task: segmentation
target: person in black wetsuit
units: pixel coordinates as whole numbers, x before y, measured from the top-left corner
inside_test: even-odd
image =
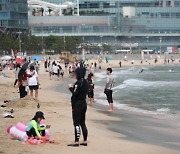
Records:
[[[87,109],[86,98],[88,91],[88,84],[86,79],[84,79],[86,71],[86,69],[81,65],[80,67],[75,70],[76,78],[77,80],[73,87],[70,83],[69,85],[69,89],[72,93],[71,101],[72,109],[72,115],[75,132],[75,142],[72,144],[68,144],[68,146],[78,147],[79,145],[87,146],[87,141],[88,131],[85,123],[86,111]],[[84,140],[80,145],[79,143],[80,136],[81,132],[80,127],[81,127],[84,139]]]
[[[93,78],[92,80],[93,74],[91,73],[87,75],[89,76],[87,78],[88,86],[88,93],[89,103],[88,103],[91,107],[93,105],[94,101],[94,87]]]

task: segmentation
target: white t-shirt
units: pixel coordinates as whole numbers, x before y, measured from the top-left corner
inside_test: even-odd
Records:
[[[30,76],[28,83],[29,81],[29,86],[33,86],[38,85],[37,80],[38,75],[36,71],[35,72],[34,74],[31,78]]]
[[[49,66],[49,72],[53,72],[53,67],[51,63]]]
[[[58,66],[53,65],[53,73],[58,73]]]
[[[112,88],[114,84],[114,80],[112,76],[113,75],[107,75],[106,82],[108,85],[107,89],[111,89]]]

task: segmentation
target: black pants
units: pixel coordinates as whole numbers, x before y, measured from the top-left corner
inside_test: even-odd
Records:
[[[18,79],[15,79],[14,85],[15,87],[18,81]]]
[[[33,127],[28,131],[26,133],[28,137],[36,137],[37,135],[34,128]],[[45,136],[45,130],[41,130],[43,131],[39,131],[39,133],[42,135],[40,136]]]
[[[25,89],[26,87],[21,85],[19,88],[20,96],[20,98],[22,98],[26,96],[27,94],[27,93]]]
[[[113,103],[113,98],[112,97],[113,91],[108,89],[105,89],[104,93],[106,94],[107,99],[108,103]]]
[[[79,101],[74,103],[73,103],[72,107],[72,111],[73,121],[75,132],[75,142],[79,142],[81,132],[80,127],[81,127],[83,135],[84,141],[87,141],[88,131],[86,126],[85,121],[87,106],[86,101]]]

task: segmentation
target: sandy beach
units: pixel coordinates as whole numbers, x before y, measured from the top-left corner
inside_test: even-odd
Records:
[[[133,128],[133,124],[138,123],[139,127],[136,125],[132,130],[136,129],[135,135],[140,127],[146,127],[150,130],[149,135],[157,131],[167,131],[168,134],[169,125],[165,125],[159,121],[149,120],[149,124],[146,126],[145,125],[146,117],[142,117],[140,118],[145,118],[141,123],[138,122],[140,115],[129,113],[122,111],[119,118],[119,110],[112,114],[108,114],[104,108],[100,106],[88,107],[87,116],[87,126],[89,131],[88,142],[88,146],[75,148],[67,147],[67,144],[73,142],[74,138],[74,130],[71,115],[70,94],[67,93],[65,79],[60,79],[60,81],[53,80],[49,80],[48,73],[44,69],[42,63],[39,75],[41,85],[41,89],[39,91],[39,96],[40,110],[44,112],[46,118],[45,123],[51,125],[50,131],[51,139],[56,140],[55,144],[46,143],[46,144],[35,145],[23,144],[20,142],[16,142],[10,138],[6,131],[7,127],[11,125],[16,125],[17,122],[21,122],[27,124],[37,110],[37,103],[29,96],[20,100],[17,91],[17,87],[13,88],[14,76],[13,71],[9,70],[2,71],[9,77],[7,78],[0,77],[0,102],[2,105],[4,100],[11,100],[11,103],[5,108],[0,108],[0,146],[0,153],[5,154],[26,154],[30,153],[39,154],[41,153],[46,154],[54,153],[83,154],[102,154],[100,153],[109,154],[132,154],[136,153],[141,154],[178,154],[177,149],[170,148],[165,145],[161,145],[144,140],[144,142],[138,140],[138,136],[133,135],[133,131],[129,134],[117,131],[111,127],[110,128],[111,123],[117,124],[119,128],[122,125],[123,130],[130,130],[129,126]],[[2,114],[7,110],[11,109],[15,109],[13,114],[15,118],[3,118]],[[118,60],[110,61],[110,64],[103,63],[102,68],[106,68],[107,66],[118,67]],[[64,93],[59,92],[55,90],[56,86],[62,86]],[[132,66],[131,62],[127,62],[124,66]],[[133,123],[129,118],[135,117]],[[151,123],[159,123],[159,126],[154,124],[152,127]],[[139,66],[141,61],[136,61]],[[66,74],[65,78],[68,81]],[[154,130],[152,132],[150,128]],[[154,135],[159,135],[158,133]]]

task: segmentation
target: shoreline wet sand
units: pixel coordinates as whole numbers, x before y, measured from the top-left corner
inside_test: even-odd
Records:
[[[165,119],[159,119],[154,117],[150,115],[146,115],[142,113],[137,113],[119,109],[115,109],[115,110],[112,114],[105,110],[107,110],[107,106],[105,106],[98,104],[96,104],[92,107],[95,109],[100,113],[109,116],[116,117],[117,121],[111,121],[105,120],[103,121],[99,120],[95,120],[96,123],[100,123],[107,126],[108,129],[114,132],[116,132],[124,135],[124,137],[122,137],[122,139],[130,141],[160,146],[168,148],[175,150],[180,151],[180,137],[179,132],[180,128],[176,126],[178,121],[174,121]]]
[[[95,102],[94,106],[88,106],[88,108],[92,108],[96,110],[96,111],[109,117],[115,117],[116,120],[92,120],[98,125],[103,125],[111,131],[123,135],[123,137],[119,137],[119,139],[136,142],[160,146],[174,150],[180,151],[180,137],[179,133],[180,127],[177,127],[177,119],[176,121],[164,119],[155,118],[154,116],[141,113],[131,112],[123,109],[119,109],[115,108],[115,110],[112,114],[107,111],[108,107],[104,105],[99,104],[95,100]],[[62,93],[64,93],[70,96],[70,94],[68,90],[64,90],[64,88],[67,88],[67,84],[73,81],[71,80],[73,79],[65,79],[62,86],[62,89],[61,89],[57,87],[56,90]],[[104,100],[107,104],[106,100]]]

